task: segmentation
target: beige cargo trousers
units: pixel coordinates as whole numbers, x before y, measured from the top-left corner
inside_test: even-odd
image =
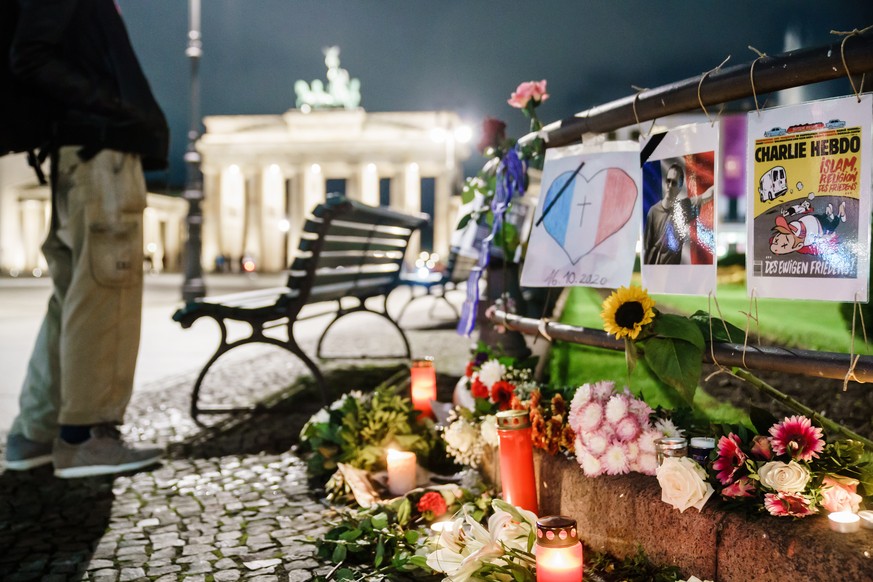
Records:
[[[50,442],[58,435],[59,425],[87,425],[122,422],[125,409],[130,399],[140,338],[143,280],[143,212],[146,202],[146,190],[139,156],[105,149],[86,162],[78,157],[79,147],[61,147],[53,170],[53,202],[51,228],[42,248],[53,282],[53,291],[28,367],[20,398],[20,411],[10,432],[38,442]]]

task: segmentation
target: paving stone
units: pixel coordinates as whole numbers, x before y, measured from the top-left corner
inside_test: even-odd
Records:
[[[95,559],[90,562],[87,567],[88,571],[110,568],[114,566],[114,562],[110,560],[100,559]]]
[[[265,560],[243,561],[244,566],[251,570],[258,570],[266,568],[275,567],[283,562],[279,559],[263,559]]]
[[[313,574],[307,571],[303,570],[294,570],[289,573],[288,578],[288,582],[307,582],[313,578]]]
[[[234,582],[240,579],[241,573],[237,570],[223,570],[214,573],[213,578],[215,582]]]
[[[278,582],[279,579],[278,576],[269,574],[270,573],[265,573],[261,574],[255,573],[255,575],[247,579],[251,582]]]
[[[133,568],[122,568],[119,579],[119,582],[128,582],[138,580],[145,578],[145,573],[144,569],[139,567]]]
[[[285,566],[286,570],[308,569],[317,568],[320,564],[319,562],[313,559],[307,559],[305,560],[298,560],[290,562],[286,562]]]
[[[162,576],[166,574],[174,573],[182,571],[182,567],[178,565],[171,565],[156,567],[150,567],[147,572],[148,576],[151,577]]]
[[[117,582],[119,574],[118,570],[110,569],[103,569],[88,573],[91,581],[95,582]]]
[[[190,545],[187,545],[182,548],[182,554],[186,556],[193,555],[203,554],[209,552],[215,551],[217,549],[211,545],[199,544],[194,544]]]

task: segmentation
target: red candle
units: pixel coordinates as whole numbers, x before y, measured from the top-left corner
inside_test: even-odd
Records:
[[[498,429],[501,477],[504,500],[513,505],[537,513],[538,509],[529,412],[525,410],[507,410],[496,413]]]
[[[413,360],[410,368],[411,376],[411,397],[414,409],[419,411],[422,415],[433,416],[431,406],[431,401],[436,400],[437,395],[436,380],[434,365],[434,361],[432,357],[428,357]]]
[[[542,518],[537,521],[536,565],[537,582],[580,582],[583,578],[583,550],[578,538],[578,534],[575,520],[564,516],[550,516]]]

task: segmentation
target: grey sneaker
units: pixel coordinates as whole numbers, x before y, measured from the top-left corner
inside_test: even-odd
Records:
[[[53,461],[52,450],[52,443],[42,443],[31,440],[21,434],[10,434],[7,439],[6,448],[6,468],[15,471],[21,471],[28,470],[45,465],[49,464]]]
[[[55,476],[61,478],[75,478],[118,473],[130,471],[153,465],[161,459],[164,450],[157,448],[132,448],[121,441],[118,429],[110,425],[96,425],[91,428],[91,438],[78,445],[69,444],[59,438],[55,440],[53,453],[54,471]]]

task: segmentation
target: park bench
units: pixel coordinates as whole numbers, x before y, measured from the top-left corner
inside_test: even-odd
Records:
[[[172,318],[187,329],[200,317],[210,317],[218,323],[221,334],[219,346],[201,370],[193,388],[191,403],[192,418],[201,413],[220,413],[252,409],[226,406],[202,406],[198,403],[202,383],[206,373],[220,356],[239,346],[255,343],[264,343],[284,348],[299,358],[312,373],[321,390],[325,404],[330,401],[324,378],[318,366],[300,347],[293,332],[296,321],[333,313],[333,318],[322,332],[317,344],[316,357],[322,359],[322,345],[328,331],[341,317],[358,312],[373,313],[387,320],[399,333],[405,346],[405,355],[396,357],[411,358],[410,345],[405,333],[387,311],[387,296],[398,284],[404,257],[411,235],[428,221],[427,215],[411,215],[384,208],[373,207],[330,193],[324,203],[318,205],[306,220],[297,255],[290,266],[286,286],[197,299],[176,311]],[[252,333],[239,339],[228,340],[228,321],[244,322],[250,325]],[[300,318],[304,306],[323,302],[336,302],[335,310]],[[275,328],[284,328],[288,338],[278,338],[264,333]],[[366,306],[367,299],[382,298],[381,309]],[[353,356],[331,356],[331,358],[349,357],[366,358],[366,353]]]
[[[457,307],[448,300],[447,293],[458,289],[458,285],[467,281],[471,270],[477,263],[477,259],[459,254],[459,247],[452,247],[444,270],[440,272],[428,272],[425,276],[415,272],[402,273],[397,287],[408,287],[410,291],[410,296],[397,315],[395,320],[399,323],[410,304],[419,299],[427,297],[434,297],[434,301],[429,310],[428,315],[432,317],[435,306],[442,300],[449,306],[457,318],[461,318]],[[416,289],[424,289],[424,293],[416,293]]]

